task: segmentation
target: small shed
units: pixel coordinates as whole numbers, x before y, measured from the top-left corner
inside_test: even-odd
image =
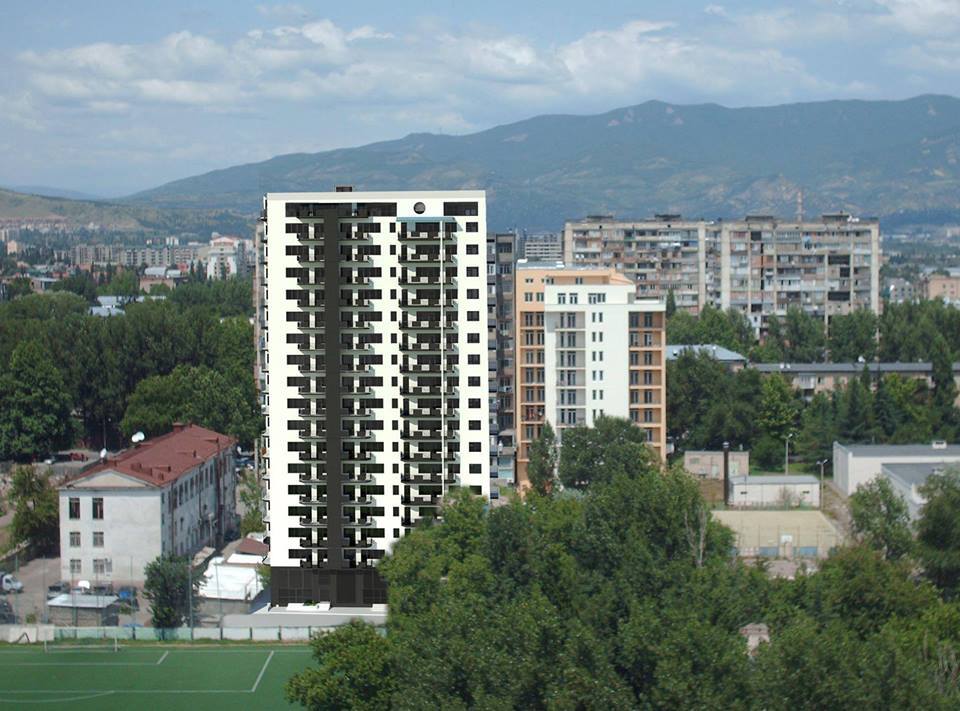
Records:
[[[119,598],[113,595],[100,595],[81,593],[64,593],[48,601],[48,611],[50,622],[56,626],[89,627],[114,626],[119,625]]]

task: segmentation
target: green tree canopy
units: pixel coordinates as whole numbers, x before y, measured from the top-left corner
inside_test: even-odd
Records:
[[[893,489],[887,478],[881,476],[863,485],[851,496],[849,501],[853,533],[861,542],[880,553],[887,559],[896,560],[908,555],[913,549],[913,541],[907,504]]]
[[[543,426],[539,437],[531,444],[527,471],[528,479],[533,490],[541,495],[547,495],[551,491],[556,469],[558,454],[555,433],[548,420]]]
[[[37,459],[70,444],[73,434],[69,397],[60,373],[52,362],[49,352],[35,341],[26,341],[17,346],[11,357],[9,371],[0,376],[0,457],[20,461]]]
[[[144,597],[150,601],[153,626],[160,629],[170,629],[182,626],[190,622],[191,611],[197,611],[199,581],[198,576],[191,575],[190,562],[187,558],[173,555],[162,555],[148,564],[145,569]]]
[[[657,456],[652,449],[646,445],[646,432],[626,419],[606,416],[599,416],[593,427],[579,426],[565,430],[562,437],[559,467],[559,479],[566,487],[583,488],[596,481],[605,481],[620,473],[636,476],[653,466]]]
[[[941,474],[931,475],[920,491],[925,500],[917,526],[918,554],[927,576],[936,585],[950,598],[960,597],[960,469],[954,467]]]
[[[57,491],[51,483],[49,471],[42,473],[32,466],[19,466],[14,469],[8,494],[8,502],[14,513],[11,530],[13,543],[33,542],[40,553],[47,555],[55,555],[59,548],[59,499]]]

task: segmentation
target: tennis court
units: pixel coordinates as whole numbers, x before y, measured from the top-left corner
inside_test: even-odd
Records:
[[[51,646],[46,650],[40,645],[0,647],[0,709],[66,704],[72,709],[189,709],[218,710],[290,708],[283,698],[283,687],[289,676],[311,665],[310,647],[303,645],[266,646],[258,645],[179,646],[161,644],[153,646],[104,646],[96,648]]]

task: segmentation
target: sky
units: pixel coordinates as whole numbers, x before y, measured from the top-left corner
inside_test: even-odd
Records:
[[[842,98],[899,99],[926,93],[960,95],[960,0],[715,0],[473,1],[274,2],[231,0],[195,2],[0,0],[0,186],[44,185],[115,197],[211,170],[294,152],[314,152],[402,137],[412,132],[467,133],[545,113],[597,113],[654,99],[670,102],[752,106]]]

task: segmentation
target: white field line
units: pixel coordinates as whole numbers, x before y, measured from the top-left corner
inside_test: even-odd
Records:
[[[271,651],[264,663],[259,673],[253,686],[250,690],[250,693],[255,693],[261,681],[264,674],[274,655],[274,651]]]
[[[75,701],[87,700],[111,695],[116,692],[110,691],[102,691],[80,696],[62,698],[62,697],[47,699],[4,699],[0,698],[0,704],[5,703],[15,703],[19,705],[26,704],[38,704],[59,703]],[[72,692],[62,692],[65,693],[74,693]],[[58,692],[49,692],[53,694]]]
[[[161,665],[166,658],[168,657],[169,653],[169,651],[165,651],[158,661],[156,663],[157,666]]]

